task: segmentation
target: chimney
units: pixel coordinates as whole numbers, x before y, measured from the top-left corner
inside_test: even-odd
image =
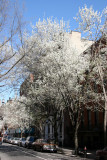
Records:
[[[30,82],[33,82],[34,80],[34,76],[31,72],[30,77]]]
[[[80,42],[81,38],[81,32],[75,31],[71,31],[70,34],[72,39],[79,40]]]

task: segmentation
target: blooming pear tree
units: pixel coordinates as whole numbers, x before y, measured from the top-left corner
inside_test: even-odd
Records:
[[[5,123],[8,127],[9,128],[20,128],[21,132],[26,128],[29,128],[29,121],[31,121],[31,118],[29,119],[30,116],[27,110],[26,109],[26,100],[27,102],[26,98],[22,97],[19,99],[15,99],[7,102],[4,106],[4,119],[3,117],[4,125]],[[20,102],[24,102],[25,103],[20,103]]]
[[[27,55],[22,59],[21,64],[23,67],[23,73],[32,73],[36,77],[32,86],[30,92],[28,92],[28,97],[35,99],[35,103],[38,102],[43,106],[43,105],[51,110],[53,112],[47,112],[54,117],[52,120],[54,123],[53,125],[55,129],[55,133],[54,135],[57,140],[57,125],[56,121],[59,117],[61,120],[62,114],[65,110],[69,113],[70,120],[74,129],[75,145],[76,152],[78,147],[78,138],[77,136],[78,130],[81,120],[83,108],[82,105],[84,102],[86,97],[82,93],[83,89],[83,85],[80,83],[85,79],[84,72],[89,69],[88,55],[86,57],[79,53],[77,49],[70,44],[70,35],[69,30],[63,21],[57,22],[55,19],[53,22],[51,18],[46,20],[40,21],[33,27],[32,36],[25,38],[25,47],[24,49],[29,51]],[[29,50],[30,46],[31,50]],[[22,53],[24,52],[22,49]],[[43,110],[40,111],[43,112]]]
[[[87,79],[90,83],[88,83],[90,87],[88,87],[87,90],[88,94],[91,91],[91,98],[93,94],[93,98],[94,97],[92,101],[94,101],[94,103],[99,102],[100,102],[100,104],[94,105],[94,109],[97,110],[104,110],[104,141],[105,145],[107,144],[106,137],[106,129],[107,121],[106,123],[107,107],[107,84],[106,86],[107,80],[107,58],[106,60],[107,54],[107,7],[103,9],[103,10],[101,13],[97,11],[94,11],[92,7],[88,8],[86,6],[81,9],[79,9],[79,13],[77,14],[76,21],[79,22],[79,31],[83,32],[84,35],[84,32],[87,39],[92,39],[94,43],[85,53],[89,55],[90,59],[90,69],[88,73],[88,77]],[[97,84],[96,85],[97,91],[94,90],[96,89],[92,89],[92,85],[90,85],[91,83],[92,81]],[[91,90],[90,91],[89,88],[91,88]],[[91,82],[90,80],[91,78]],[[102,104],[101,102],[102,100]]]
[[[97,11],[94,11],[93,7],[87,8],[86,4],[84,7],[80,8],[79,7],[79,12],[78,12],[76,17],[74,17],[74,18],[79,24],[78,30],[84,33],[85,38],[93,40],[94,42],[98,40],[103,36],[107,36],[107,7],[105,7],[101,13]]]

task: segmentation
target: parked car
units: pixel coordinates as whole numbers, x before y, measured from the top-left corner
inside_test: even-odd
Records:
[[[33,141],[32,147],[33,145],[34,150],[45,151],[57,152],[57,148],[58,146],[52,142],[48,142],[47,140],[43,139],[37,139],[34,143]]]
[[[25,142],[25,147],[30,148],[32,147],[32,143],[37,139],[33,136],[28,136]]]
[[[3,138],[3,142],[6,142],[6,140],[8,136],[4,136]]]
[[[107,160],[107,147],[105,147],[105,148],[101,150],[97,150],[96,153],[96,160]]]
[[[20,138],[20,139],[18,143],[19,146],[21,146],[25,147],[25,143],[26,139],[27,138],[24,137]]]
[[[8,143],[13,144],[14,137],[10,137],[12,138],[9,138]]]
[[[14,137],[12,141],[12,144],[18,145],[18,143],[20,139],[21,138],[15,137]]]
[[[6,143],[10,143],[11,138],[14,138],[10,136],[7,136],[5,140]]]
[[[2,143],[2,137],[0,137],[0,146]]]

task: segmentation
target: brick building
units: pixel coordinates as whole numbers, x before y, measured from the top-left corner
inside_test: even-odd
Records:
[[[101,147],[103,146],[104,138],[104,113],[102,112],[95,112],[88,110],[85,108],[84,109],[83,117],[85,117],[82,119],[80,127],[79,126],[78,137],[79,147],[81,147],[88,146],[86,147],[92,149],[94,148]],[[75,146],[74,145],[73,129],[68,113],[65,113],[64,116],[64,146],[71,147]]]
[[[78,137],[79,143],[79,147],[83,147],[86,146],[89,148],[96,148],[103,147],[105,143],[107,144],[107,142],[106,142],[104,142],[104,115],[106,114],[107,117],[106,108],[107,106],[105,106],[104,101],[98,100],[98,102],[91,102],[87,103],[88,107],[93,107],[96,105],[97,107],[99,103],[101,108],[101,110],[100,112],[100,108],[95,110],[89,110],[85,108],[84,109],[83,118],[81,122],[81,124],[79,128]],[[82,53],[85,54],[90,54],[91,56],[92,59],[94,55],[95,54],[104,54],[102,55],[106,58],[104,59],[107,60],[107,40],[106,38],[102,38],[90,46],[87,50]],[[72,125],[69,118],[68,114],[66,112],[65,116],[64,127],[64,144],[67,146],[72,146],[73,140],[73,132]],[[100,84],[96,84],[96,78],[97,76],[95,74],[95,79],[92,81],[90,81],[92,87],[96,90],[97,90],[97,93],[102,93],[103,91],[102,87],[103,88]],[[104,74],[105,72],[103,79],[104,77],[104,85],[106,93],[107,93],[107,64],[105,67]],[[106,129],[107,127],[107,120],[106,122]],[[106,138],[107,136],[107,131],[106,133]]]

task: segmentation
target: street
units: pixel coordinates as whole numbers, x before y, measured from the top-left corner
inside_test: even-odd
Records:
[[[78,159],[83,160],[84,158],[77,157],[67,156],[62,154],[56,153],[52,153],[40,152],[34,151],[31,149],[24,148],[17,146],[9,144],[3,143],[4,144],[0,145],[0,155],[1,159],[0,160],[76,160]]]

